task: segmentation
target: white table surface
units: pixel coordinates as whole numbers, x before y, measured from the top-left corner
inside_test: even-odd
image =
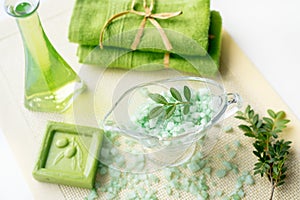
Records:
[[[300,1],[296,0],[288,0],[284,1],[276,0],[215,0],[211,0],[211,8],[220,11],[223,18],[224,27],[254,64],[280,95],[286,103],[300,120],[300,95],[299,91],[300,81],[300,66],[299,62],[300,54],[300,16],[299,11],[300,5]],[[0,199],[32,199],[31,195],[26,184],[14,159],[0,127]],[[2,8],[0,14],[0,21],[7,17]],[[264,101],[259,96],[257,100]],[[1,0],[1,7],[3,4]]]

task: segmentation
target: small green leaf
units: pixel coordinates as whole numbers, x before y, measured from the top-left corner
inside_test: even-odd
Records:
[[[171,106],[166,109],[166,112],[164,117],[165,119],[169,119],[174,113],[176,109],[176,106],[174,105]]]
[[[191,97],[191,92],[188,86],[184,86],[184,95],[187,101],[190,101]]]
[[[277,186],[277,187],[282,185],[286,182],[283,181],[279,181],[281,182],[278,182],[276,186]]]
[[[270,125],[273,126],[274,123],[272,119],[267,117],[263,117],[263,120]]]
[[[252,137],[255,138],[255,135],[252,133],[245,133],[244,135],[248,137]]]
[[[252,106],[248,105],[245,110],[245,112],[246,114],[250,112],[251,108],[251,107]]]
[[[240,125],[237,127],[243,131],[248,133],[249,131],[251,134],[252,131],[250,127],[246,125]]]
[[[190,109],[190,105],[188,104],[186,104],[183,109],[183,114],[185,115],[189,113]]]
[[[171,95],[177,100],[180,101],[182,101],[182,98],[180,92],[176,89],[172,87],[173,88],[170,88]]]
[[[242,111],[238,111],[235,113],[239,116],[244,116],[244,115]]]
[[[160,115],[164,112],[163,106],[158,106],[154,108],[150,111],[149,115],[149,119],[152,119],[159,116]]]
[[[261,154],[257,151],[253,151],[253,152],[256,156],[260,158],[261,156]]]
[[[276,114],[273,110],[269,109],[267,111],[270,117],[272,117],[274,120],[276,118]]]
[[[286,115],[284,111],[278,111],[280,112],[276,113],[276,119],[281,119],[285,118]]]
[[[235,116],[235,118],[242,120],[246,120],[246,118],[242,116]]]
[[[251,119],[253,118],[255,114],[253,110],[250,110],[248,113],[248,118]]]
[[[154,93],[150,93],[149,96],[152,100],[160,104],[168,104],[168,102],[165,98],[165,97],[162,96],[162,95]]]

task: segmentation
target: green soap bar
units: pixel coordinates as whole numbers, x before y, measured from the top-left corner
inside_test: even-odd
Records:
[[[98,156],[101,148],[103,136],[103,131],[99,129],[95,128],[55,122],[49,122],[33,172],[33,177],[38,181],[54,183],[86,188],[93,188],[98,165]]]

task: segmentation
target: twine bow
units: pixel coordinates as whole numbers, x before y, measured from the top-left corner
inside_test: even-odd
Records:
[[[171,13],[167,12],[168,13],[158,13],[154,14],[152,13],[154,5],[154,0],[151,0],[150,6],[148,8],[147,4],[147,0],[143,0],[143,2],[144,12],[137,11],[134,9],[135,3],[136,0],[132,0],[131,7],[131,9],[114,15],[105,23],[101,31],[100,36],[99,42],[100,48],[103,48],[103,39],[104,33],[108,25],[115,19],[124,15],[129,14],[135,14],[144,17],[140,25],[139,29],[137,33],[134,41],[131,46],[131,50],[136,50],[138,45],[140,42],[146,23],[148,19],[158,31],[167,50],[169,51],[173,48],[169,40],[164,31],[160,25],[156,20],[157,19],[167,19],[178,16],[182,14],[182,11],[175,12]],[[165,54],[164,64],[168,65],[169,61],[169,53]]]

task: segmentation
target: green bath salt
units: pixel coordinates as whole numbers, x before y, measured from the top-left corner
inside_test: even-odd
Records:
[[[143,133],[163,139],[176,137],[188,132],[194,132],[205,129],[205,128],[211,120],[213,114],[212,103],[212,96],[209,90],[205,88],[194,90],[187,86],[177,88],[172,88],[168,91],[160,93],[154,93],[148,92],[149,97],[145,103],[132,118],[137,130]]]

